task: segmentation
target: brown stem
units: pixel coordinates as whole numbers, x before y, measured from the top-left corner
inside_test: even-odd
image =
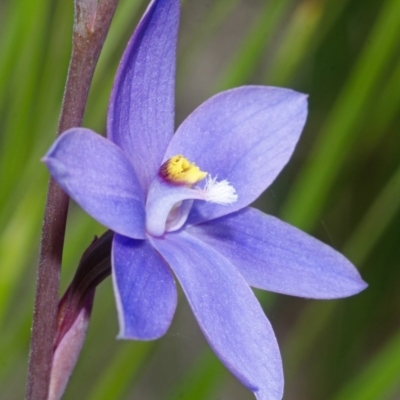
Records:
[[[56,328],[61,262],[68,206],[68,197],[51,178],[49,184],[44,219],[37,277],[36,290],[27,380],[26,400],[43,400],[47,399],[50,376]],[[101,0],[98,4],[97,0],[75,0],[75,17],[73,31],[73,47],[59,123],[58,135],[67,129],[81,125],[89,91],[96,64],[110,25],[118,0]]]

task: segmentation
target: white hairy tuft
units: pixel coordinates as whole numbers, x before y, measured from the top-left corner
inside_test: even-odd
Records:
[[[205,196],[205,200],[211,202],[223,205],[228,205],[233,203],[237,201],[238,197],[235,189],[227,180],[217,181],[217,178],[212,178],[208,175],[206,179],[206,183],[203,192]]]

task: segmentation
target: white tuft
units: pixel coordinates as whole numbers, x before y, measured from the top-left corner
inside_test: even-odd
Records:
[[[206,179],[206,183],[203,192],[205,196],[205,200],[211,202],[223,205],[228,205],[233,203],[237,201],[238,197],[235,189],[227,180],[217,181],[217,178],[212,178],[208,175]]]

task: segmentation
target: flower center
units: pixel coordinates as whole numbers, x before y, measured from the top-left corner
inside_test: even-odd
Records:
[[[194,201],[199,200],[205,201],[222,205],[228,205],[234,203],[238,197],[234,188],[227,180],[218,181],[216,177],[212,178],[207,172],[201,171],[198,166],[181,155],[176,155],[163,163],[159,170],[158,174],[150,186],[146,206],[146,227],[149,234],[156,236],[160,236],[167,232],[175,231],[181,228],[185,224]],[[195,185],[206,178],[206,182],[202,187]]]
[[[161,167],[159,171],[159,175],[168,182],[174,184],[183,184],[191,186],[199,182],[204,179],[207,175],[207,173],[200,170],[200,168],[181,155],[176,155],[165,162]]]

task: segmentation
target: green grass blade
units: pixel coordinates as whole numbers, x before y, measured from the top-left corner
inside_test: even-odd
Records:
[[[311,2],[302,2],[293,13],[292,17],[284,36],[279,45],[271,70],[267,71],[264,81],[270,85],[279,86],[285,85],[298,67],[298,64],[304,59],[304,55],[310,46],[310,41],[317,36],[316,32],[321,18],[324,14],[323,3]]]
[[[240,0],[218,0],[213,3],[204,19],[201,22],[198,28],[193,30],[193,32],[188,39],[182,37],[181,41],[185,41],[185,43],[179,46],[183,48],[178,55],[178,64],[179,74],[184,73],[189,69],[190,64],[201,49],[202,46],[210,40],[215,32],[220,26],[227,19]],[[185,80],[180,75],[178,79]]]
[[[122,398],[123,395],[134,382],[135,377],[143,366],[147,357],[154,348],[154,342],[121,342],[120,348],[110,365],[107,366],[94,388],[92,393],[88,396],[88,400],[106,400]]]
[[[3,266],[2,271],[2,276],[0,280],[0,327],[5,324],[4,317],[9,306],[13,304],[11,300],[14,296],[14,291],[20,279],[22,279],[24,271],[27,265],[32,266],[36,265],[36,260],[31,258],[31,264],[28,262],[31,255],[34,251],[34,246],[38,244],[38,234],[40,225],[41,217],[37,210],[41,210],[44,199],[43,192],[34,191],[20,202],[12,217],[1,234],[0,239],[0,258]]]
[[[21,53],[18,64],[14,66],[11,82],[12,86],[11,90],[12,94],[10,104],[7,105],[7,118],[4,130],[11,133],[3,138],[2,145],[0,149],[0,171],[7,171],[2,180],[2,190],[0,193],[0,204],[2,203],[14,184],[15,178],[23,168],[23,164],[22,160],[27,157],[33,142],[34,135],[31,134],[31,126],[35,101],[35,96],[38,91],[38,86],[42,65],[42,58],[40,57],[43,53],[47,39],[45,32],[47,27],[49,12],[48,2],[37,2],[33,11],[32,19],[36,20],[36,24],[28,24],[29,28],[23,42],[18,44],[24,49]]]
[[[349,239],[344,247],[343,251],[360,269],[392,222],[394,215],[400,211],[400,198],[398,195],[400,192],[400,167],[382,190],[368,210]],[[295,374],[296,370],[319,336],[326,327],[338,305],[333,301],[328,303],[324,302],[315,302],[308,306],[302,313],[296,325],[290,333],[286,341],[284,348],[285,353],[287,374],[291,375]]]
[[[370,207],[346,244],[344,251],[356,264],[361,266],[367,259],[370,253],[375,247],[380,239],[399,211],[400,207],[400,200],[399,196],[400,190],[400,167],[394,174]]]
[[[398,39],[400,32],[399,16],[400,12],[400,3],[396,0],[385,1],[376,23],[356,64],[330,115],[325,122],[314,148],[314,153],[302,171],[283,209],[284,219],[288,220],[298,226],[308,229],[314,225],[323,207],[338,173],[349,155],[357,137],[361,133],[359,129],[367,103],[372,100],[371,95],[383,77],[387,64],[398,47]]]
[[[166,398],[169,400],[205,400],[210,399],[218,387],[220,387],[224,380],[224,376],[228,374],[225,368],[216,358],[209,348],[205,348],[197,361],[195,361],[193,367],[182,377],[182,381],[175,387],[173,393]]]
[[[393,336],[389,342],[385,344],[362,371],[347,385],[335,396],[332,397],[332,400],[378,400],[384,399],[386,395],[390,393],[395,387],[399,388],[400,364],[400,331]]]
[[[378,96],[377,100],[373,106],[374,118],[370,129],[371,133],[369,138],[369,146],[373,146],[377,141],[379,137],[379,134],[387,129],[391,121],[395,118],[399,111],[400,107],[400,60],[398,60],[396,66],[391,74],[388,78]]]
[[[273,37],[273,33],[277,30],[284,17],[288,11],[291,4],[291,0],[275,0],[267,2],[260,12],[260,15],[251,28],[249,33],[234,57],[229,63],[226,69],[222,74],[217,85],[217,91],[221,91],[232,87],[241,85],[246,83],[253,74],[258,64],[269,45]]]

